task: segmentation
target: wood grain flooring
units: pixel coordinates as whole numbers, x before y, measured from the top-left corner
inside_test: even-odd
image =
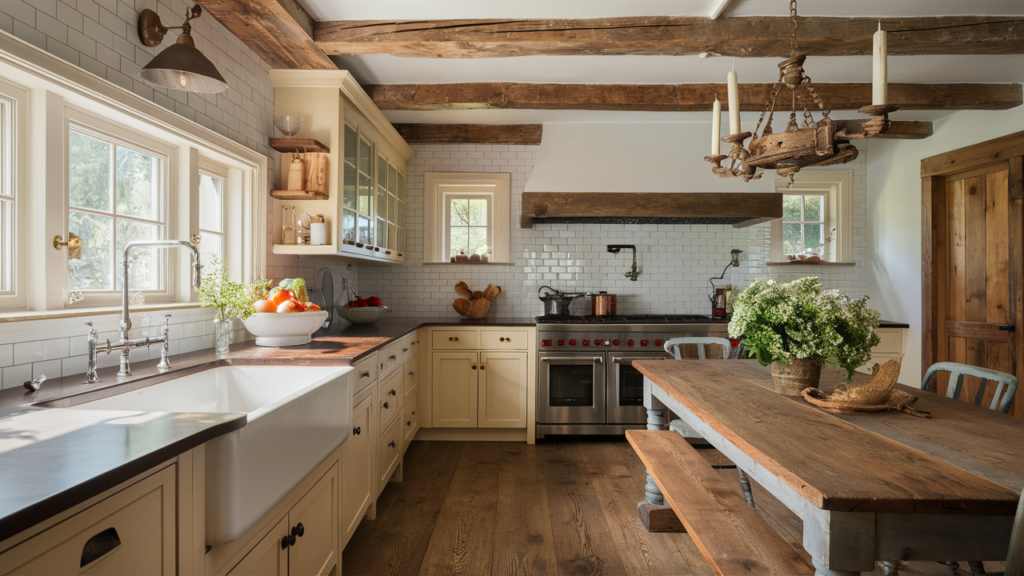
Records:
[[[413,442],[405,456],[404,482],[388,484],[378,500],[377,520],[364,520],[343,553],[342,573],[348,576],[518,575],[533,576],[668,575],[705,576],[713,573],[688,534],[651,534],[643,530],[636,515],[636,504],[642,497],[646,477],[644,466],[627,442],[603,440],[551,441],[535,445],[499,442]],[[752,481],[758,514],[803,556],[801,520]],[[922,575],[949,576],[948,568],[933,562],[908,562],[899,572],[906,576]],[[714,464],[728,463],[716,450],[701,450],[701,454]],[[719,471],[740,492],[734,468]],[[1003,571],[1002,562],[985,563],[989,572]],[[958,573],[970,574],[966,562]]]

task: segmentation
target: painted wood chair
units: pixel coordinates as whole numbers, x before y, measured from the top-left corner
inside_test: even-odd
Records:
[[[691,344],[696,345],[698,359],[707,359],[705,346],[714,344],[722,348],[722,359],[729,360],[741,357],[739,347],[733,348],[731,341],[725,338],[715,337],[678,337],[667,340],[664,344],[664,349],[678,360],[682,359],[682,346]],[[680,419],[670,421],[669,429],[689,439],[703,439],[701,435]],[[749,480],[743,470],[736,467],[739,480],[746,502],[751,508],[756,510],[753,498]]]

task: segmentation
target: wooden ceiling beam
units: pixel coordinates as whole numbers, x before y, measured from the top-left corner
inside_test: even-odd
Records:
[[[314,39],[328,55],[387,54],[404,57],[453,58],[505,57],[535,55],[691,55],[707,53],[731,57],[788,57],[790,53],[790,19],[786,17],[736,17],[713,19],[698,17],[650,16],[594,19],[514,19],[405,21],[324,21],[314,23]],[[938,17],[882,18],[881,25],[888,33],[888,55],[1024,54],[1024,19],[1010,17],[946,16]],[[879,28],[879,18],[802,17],[798,19],[798,43],[801,51],[814,56],[871,55],[873,33]]]
[[[726,84],[646,84],[638,85],[616,84],[540,84],[495,82],[490,83],[434,84],[405,84],[368,85],[363,87],[380,110],[512,109],[662,111],[709,111],[717,94],[723,99],[727,92]],[[889,103],[900,105],[902,110],[998,110],[1012,108],[1022,103],[1022,86],[1018,84],[888,84]],[[831,110],[855,110],[871,103],[871,83],[814,84],[815,91]],[[740,105],[742,111],[762,111],[772,84],[740,84]],[[784,110],[788,105],[788,95],[781,95],[779,105]]]
[[[206,10],[272,67],[279,69],[337,69],[336,65],[313,41],[314,22],[296,0],[195,0]]]
[[[408,144],[499,144],[522,145],[539,145],[542,139],[543,124],[498,125],[464,124],[394,124],[395,128]]]

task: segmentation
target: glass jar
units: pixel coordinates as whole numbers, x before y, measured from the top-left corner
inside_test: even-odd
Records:
[[[216,355],[224,355],[228,353],[231,338],[232,326],[231,320],[222,321],[215,317],[214,322],[215,352]]]

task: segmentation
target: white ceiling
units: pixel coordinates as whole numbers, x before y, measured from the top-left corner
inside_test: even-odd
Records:
[[[572,83],[724,83],[727,72],[735,66],[741,82],[775,82],[778,59],[701,58],[697,56],[540,56],[457,59],[400,58],[385,54],[370,55],[333,57],[341,68],[349,70],[361,84],[500,82]],[[495,18],[575,18],[656,15],[707,16],[721,1],[716,0],[298,0],[317,20],[385,20]],[[930,83],[1024,83],[1024,55],[1000,56],[915,56],[889,57],[889,82]],[[801,16],[888,16],[981,15],[1024,16],[1024,0],[804,0],[799,6]],[[677,121],[697,121],[702,117],[695,113],[589,111],[495,110],[459,110],[451,111],[385,111],[392,122],[459,123],[493,123]],[[814,82],[871,82],[871,57],[816,57],[812,54],[804,67]],[[788,3],[783,0],[732,0],[722,16],[788,15]],[[895,115],[898,120],[928,120],[948,115],[943,113],[906,112]]]

